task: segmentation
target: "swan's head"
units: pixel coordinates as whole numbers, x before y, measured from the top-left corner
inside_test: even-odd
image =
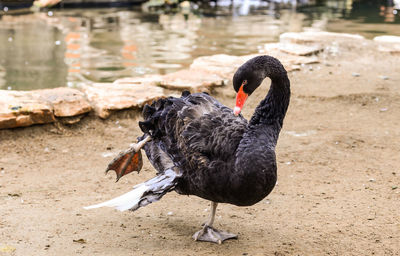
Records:
[[[237,93],[236,100],[236,105],[234,109],[234,113],[237,117],[241,111],[247,98],[260,86],[265,77],[264,70],[257,67],[257,63],[254,63],[254,58],[245,63],[240,67],[238,69],[235,73],[233,77],[233,85],[234,89]]]

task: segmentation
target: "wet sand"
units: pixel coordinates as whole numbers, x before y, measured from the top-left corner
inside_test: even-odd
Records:
[[[278,174],[278,185],[266,199],[251,207],[240,207],[219,204],[215,227],[239,234],[239,239],[228,241],[221,245],[193,241],[191,235],[198,230],[208,214],[209,202],[194,196],[181,196],[172,191],[160,201],[134,212],[120,212],[110,208],[86,211],[81,207],[114,197],[128,191],[134,185],[152,177],[155,172],[146,159],[141,173],[128,175],[115,184],[115,174],[104,175],[105,168],[114,155],[129,146],[140,133],[137,124],[141,117],[134,111],[121,111],[104,121],[89,116],[74,126],[45,125],[9,130],[0,130],[0,255],[281,255],[400,255],[400,249],[400,139],[400,57],[378,52],[369,44],[362,46],[342,44],[339,56],[326,55],[324,63],[308,66],[301,71],[290,73],[292,88],[292,99],[277,148]],[[268,89],[269,81],[266,81],[245,106],[244,115],[248,118]],[[215,91],[214,96],[231,108],[234,103],[234,94],[230,85]]]

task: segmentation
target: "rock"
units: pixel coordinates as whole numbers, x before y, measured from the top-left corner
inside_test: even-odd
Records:
[[[192,68],[193,69],[186,69],[171,73],[163,76],[161,81],[159,85],[166,88],[170,89],[183,90],[188,90],[192,92],[198,92],[207,91],[213,87],[223,86],[227,82],[217,74],[209,72],[205,70]]]
[[[206,56],[200,57],[195,59],[191,65],[189,69],[196,70],[200,70],[215,74],[223,78],[227,79],[231,79],[232,75],[235,71],[243,62],[241,62],[241,58],[237,56],[233,56],[224,54],[217,54],[219,55]]]
[[[361,40],[365,37],[355,34],[339,33],[320,31],[307,31],[305,32],[290,32],[284,33],[280,35],[280,42],[283,43],[306,44],[313,44],[323,42],[328,42],[346,40]]]
[[[113,84],[122,85],[133,85],[156,86],[161,86],[169,89],[178,90],[189,90],[192,92],[206,91],[212,87],[224,85],[224,79],[218,75],[214,73],[210,73],[203,69],[197,69],[188,69],[182,70],[165,75],[149,75],[141,77],[132,77],[124,78],[116,80]]]
[[[373,41],[381,43],[391,43],[400,44],[400,36],[394,36],[386,35],[384,36],[378,36],[373,39]]]
[[[88,101],[83,93],[78,90],[64,87],[59,88],[38,90],[32,91],[32,94],[34,98],[41,102],[46,102],[53,107],[54,115],[57,117],[69,117],[83,114],[91,111],[91,107]]]
[[[270,43],[264,45],[264,49],[266,53],[273,51],[271,52],[273,52],[277,50],[283,52],[294,55],[302,56],[306,56],[310,55],[315,54],[323,50],[323,47],[319,45],[310,45],[312,46],[289,43]]]
[[[118,79],[113,82],[115,84],[126,84],[133,85],[137,84],[150,85],[155,86],[161,83],[163,75],[145,75],[145,76],[137,77],[129,77]]]
[[[291,65],[287,67],[285,67],[285,68],[287,72],[296,71],[297,71],[301,70],[301,66],[299,65]]]
[[[83,114],[79,115],[66,117],[59,117],[58,120],[60,123],[70,125],[80,122],[80,121],[84,116],[85,118],[85,114]]]
[[[311,64],[315,64],[320,62],[318,58],[315,56],[308,57],[302,56],[287,56],[282,59],[283,66],[284,65],[296,65]]]
[[[142,84],[125,84],[103,83],[96,83],[90,86],[83,86],[82,89],[86,95],[97,115],[103,119],[108,117],[113,111],[117,110],[142,107],[146,103],[150,102],[161,97],[165,97],[164,90],[160,87]]]
[[[31,126],[29,125],[37,124],[50,123],[55,121],[53,110],[51,106],[45,102],[41,102],[33,97],[32,92],[28,91],[24,92],[25,91],[0,90],[0,129],[20,127]]]
[[[388,52],[394,54],[399,54],[400,52],[400,37],[398,36],[392,36],[386,35],[388,36],[378,36],[373,39],[377,44],[378,42],[378,50],[384,52]]]
[[[40,124],[54,122],[56,117],[68,117],[79,116],[90,111],[92,109],[84,94],[78,90],[69,88],[55,88],[53,89],[49,89],[29,91],[0,91],[0,129],[5,128],[9,128],[29,126],[35,124]],[[72,122],[75,122],[79,119],[74,119]],[[71,122],[69,119],[67,122]]]

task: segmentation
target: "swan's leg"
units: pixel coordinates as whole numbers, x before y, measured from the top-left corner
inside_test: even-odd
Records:
[[[134,144],[130,147],[136,152],[138,152],[145,144],[151,140],[151,136],[147,135],[145,138],[137,143]]]
[[[211,210],[210,215],[208,220],[204,225],[202,229],[194,234],[193,237],[195,241],[203,241],[212,242],[220,244],[224,241],[228,239],[237,239],[237,235],[223,231],[218,230],[212,227],[215,217],[216,210],[218,203],[214,202],[211,202]]]

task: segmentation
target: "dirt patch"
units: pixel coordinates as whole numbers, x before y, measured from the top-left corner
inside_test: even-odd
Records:
[[[140,133],[137,124],[140,115],[131,111],[121,111],[104,122],[91,116],[72,126],[54,124],[0,131],[0,249],[0,255],[248,255],[400,255],[400,165],[399,161],[400,143],[400,59],[390,55],[376,52],[372,44],[361,48],[349,46],[338,57],[326,56],[324,62],[290,74],[293,95],[287,117],[277,146],[278,172],[278,185],[266,199],[251,207],[220,205],[217,210],[216,226],[239,234],[239,239],[226,242],[222,245],[194,242],[191,237],[208,215],[209,204],[205,200],[192,196],[180,196],[172,192],[159,201],[133,213],[104,209],[85,211],[81,207],[108,199],[126,192],[134,185],[152,177],[155,172],[146,160],[142,172],[124,177],[116,184],[114,174],[103,175],[107,164],[119,151],[128,147]],[[244,113],[247,118],[268,89],[268,80],[249,100]],[[214,95],[226,105],[234,106],[234,95],[230,86],[215,90]]]

